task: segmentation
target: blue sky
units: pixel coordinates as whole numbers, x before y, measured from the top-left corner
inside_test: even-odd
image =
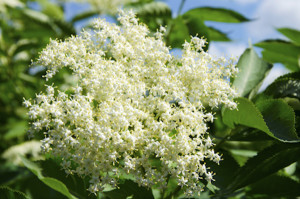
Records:
[[[239,12],[251,20],[250,22],[235,24],[229,24],[213,22],[207,22],[207,25],[209,25],[219,29],[228,34],[228,36],[233,40],[230,42],[211,42],[210,47],[210,53],[219,56],[240,56],[243,52],[250,45],[266,39],[276,39],[274,38],[286,39],[276,31],[276,28],[288,27],[300,30],[300,0],[186,0],[182,12],[183,13],[193,8],[206,6],[227,8]],[[76,14],[89,9],[89,5],[71,3],[66,7],[67,9],[66,17],[67,19]],[[264,87],[275,78],[283,74],[288,72],[285,68],[278,64],[275,64],[274,68],[271,72],[264,85]],[[176,16],[181,0],[163,0],[171,7],[174,16]],[[260,49],[256,48],[256,52],[260,53]]]

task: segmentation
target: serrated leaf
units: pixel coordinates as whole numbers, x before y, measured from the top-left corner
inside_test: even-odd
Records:
[[[268,127],[270,132],[278,139],[283,141],[292,142],[298,142],[300,141],[295,129],[295,115],[294,111],[287,103],[282,100],[278,99],[271,99],[273,100],[268,100],[262,101],[256,104],[256,105],[263,115],[264,120],[266,123]]]
[[[138,184],[137,184],[130,180],[126,180],[123,184],[120,184],[118,189],[115,189],[111,191],[105,192],[103,192],[104,194],[105,195],[112,199],[125,199],[130,196],[132,196],[132,199],[141,199],[139,198],[148,199],[154,199],[151,189],[147,189],[143,187],[139,187]]]
[[[298,160],[299,160],[300,146],[299,144],[282,144],[278,145],[274,145],[260,152],[255,156],[249,159],[245,165],[239,169],[237,173],[234,177],[234,179],[227,187],[223,192],[226,193],[231,193],[236,190],[243,187],[253,183],[270,175]]]
[[[0,186],[0,198],[6,199],[4,198],[15,199],[29,199],[29,197],[25,194],[24,193],[17,190],[15,190],[7,186]]]
[[[45,184],[55,190],[66,196],[67,198],[72,199],[76,199],[78,198],[71,194],[65,184],[64,184],[60,181],[54,178],[48,177],[44,177],[42,173],[42,169],[36,164],[23,157],[21,157],[22,160],[24,165],[33,173],[37,176],[39,180],[40,180]]]
[[[255,128],[264,132],[268,135],[274,138],[283,142],[298,142],[300,141],[295,131],[295,115],[292,108],[282,100],[264,100],[260,101],[258,107],[257,107],[249,100],[245,98],[237,98],[236,101],[238,105],[237,109],[233,110],[228,109],[224,109],[222,113],[223,118],[223,122],[230,127],[234,128],[235,124],[238,124],[253,128]]]
[[[172,12],[170,8],[167,3],[153,1],[153,2],[146,3],[142,3],[132,6],[131,5],[127,6],[126,7],[126,8],[134,10],[141,22],[146,23],[149,28],[151,31],[156,32],[159,27],[162,26],[166,26],[171,19],[172,17]]]
[[[297,45],[300,45],[300,31],[294,29],[286,28],[280,28],[276,30],[278,30],[278,31],[287,37]]]
[[[222,114],[223,116],[223,122],[227,125],[232,128],[234,128],[235,124],[241,124],[250,127],[258,129],[265,132],[268,132],[268,128],[265,123],[262,115],[252,102],[245,98],[238,98],[235,100],[238,106],[236,110],[225,109]],[[271,133],[270,136],[272,136]]]
[[[165,15],[170,16],[171,14],[171,10],[167,3],[162,2],[158,2],[154,1],[155,2],[143,3],[138,6],[134,6],[130,8],[132,8],[136,11],[138,15],[157,15],[155,16],[161,15]]]
[[[173,48],[182,48],[183,43],[187,40],[187,42],[190,38],[189,32],[188,28],[181,17],[179,17],[177,18],[172,20],[172,22],[171,29],[167,38],[167,45],[172,47]]]
[[[248,19],[239,13],[232,10],[221,8],[205,7],[201,7],[199,8],[195,8],[188,11],[184,14],[189,14],[193,15],[202,20],[207,21],[225,22],[228,23],[236,23],[249,21],[249,19]]]
[[[287,177],[276,175],[272,175],[268,177],[259,181],[258,182],[251,185],[249,190],[245,192],[247,196],[249,196],[253,195],[258,194],[265,197],[266,198],[277,197],[275,198],[282,197],[288,197],[295,198],[300,195],[300,183],[297,182]]]
[[[226,34],[212,27],[208,27],[208,31],[209,37],[211,41],[231,41],[227,36]]]
[[[287,79],[295,79],[300,80],[300,72],[294,72],[292,73],[288,73],[278,77],[278,78],[275,79],[275,81],[279,81],[278,80],[289,78]]]
[[[245,50],[245,51],[241,56],[237,64],[237,66],[239,70],[239,72],[234,80],[232,85],[236,88],[239,95],[241,96],[245,96],[250,93],[250,92],[258,83],[262,81],[265,75],[265,74],[272,66],[261,59],[252,48],[249,48]]]
[[[300,80],[285,78],[286,79],[282,79],[275,81],[270,85],[267,88],[264,92],[267,95],[271,96],[275,98],[283,98],[287,97],[296,98],[300,99]]]
[[[293,71],[299,71],[300,69],[299,65],[298,64],[298,58],[300,54],[300,47],[295,45],[290,42],[288,42],[281,40],[267,40],[262,42],[255,44],[255,46],[263,48],[264,50],[262,53],[264,60],[274,63],[280,63],[284,64],[287,68]]]

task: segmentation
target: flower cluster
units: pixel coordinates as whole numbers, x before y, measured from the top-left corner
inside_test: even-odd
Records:
[[[133,12],[126,12],[120,11],[118,19],[121,25],[107,23],[104,19],[97,19],[94,23],[94,29],[90,31],[83,31],[80,36],[72,37],[63,42],[54,40],[42,51],[37,62],[42,65],[47,67],[46,79],[51,79],[62,67],[69,67],[78,81],[76,86],[70,91],[66,92],[49,85],[44,93],[38,94],[35,100],[25,100],[25,105],[29,107],[29,116],[32,121],[30,133],[44,133],[45,137],[42,141],[42,150],[62,158],[62,166],[68,174],[75,174],[91,177],[89,191],[94,192],[101,191],[106,183],[117,187],[119,176],[126,172],[134,176],[138,185],[150,187],[156,184],[165,187],[170,176],[177,179],[179,185],[185,190],[187,194],[198,193],[203,190],[200,179],[213,180],[213,172],[206,168],[205,161],[209,160],[219,163],[221,157],[212,148],[213,144],[207,132],[207,122],[213,122],[213,113],[207,111],[204,107],[216,107],[221,104],[234,109],[237,105],[231,100],[237,95],[226,79],[237,72],[232,60],[227,61],[223,58],[214,58],[202,50],[206,41],[197,37],[192,37],[190,42],[185,42],[181,59],[171,55],[163,40],[165,30],[163,26],[154,36],[149,36],[149,29],[144,25],[139,23]]]

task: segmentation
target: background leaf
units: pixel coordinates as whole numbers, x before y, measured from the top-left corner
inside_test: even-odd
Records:
[[[266,40],[256,44],[254,45],[258,47],[265,49],[262,53],[264,61],[265,60],[272,63],[281,63],[285,65],[286,67],[292,71],[299,71],[300,69],[298,62],[298,60],[300,53],[300,47],[295,45],[290,42],[288,42],[281,40]]]
[[[300,45],[300,31],[294,29],[286,28],[281,28],[277,29],[278,31],[290,39],[294,44],[299,45]]]
[[[299,155],[300,151],[300,144],[281,144],[279,145],[274,145],[260,152],[254,157],[249,159],[245,165],[241,167],[235,176],[233,181],[228,185],[225,191],[227,194],[233,191],[253,183],[270,175],[300,159]]]
[[[211,41],[231,41],[226,34],[212,27],[208,27],[208,31],[209,37]]]
[[[265,73],[273,66],[260,59],[252,47],[245,50],[245,51],[241,56],[237,64],[239,71],[236,78],[233,81],[233,82],[232,86],[236,88],[239,95],[241,96],[245,96],[250,93],[250,92],[258,83],[262,81],[265,75]]]
[[[214,21],[218,22],[235,23],[250,21],[247,18],[237,12],[236,12],[232,10],[222,8],[202,7],[198,8],[195,8],[190,10],[185,13],[187,15],[192,15],[198,18],[199,19],[206,21]]]
[[[64,184],[60,181],[54,178],[46,177],[43,176],[41,168],[36,164],[23,157],[21,157],[23,162],[26,167],[36,175],[39,179],[40,180],[48,186],[64,195],[70,199],[75,199],[78,198],[71,194],[65,184]]]
[[[103,192],[104,194],[105,195],[112,199],[125,199],[129,196],[132,196],[132,199],[141,199],[139,198],[148,199],[154,199],[151,189],[147,189],[143,187],[139,187],[138,184],[137,184],[130,180],[126,180],[123,184],[120,184],[118,189],[115,189],[111,191],[105,192]]]
[[[17,190],[11,189],[10,187],[4,186],[0,186],[0,198],[6,199],[4,198],[13,199],[29,199],[29,197],[22,192],[21,192]]]
[[[268,198],[277,198],[281,197],[288,198],[295,198],[300,195],[300,183],[287,177],[276,175],[272,175],[270,176],[265,178],[255,183],[250,186],[249,190],[246,191],[246,195],[249,197],[253,196],[258,195],[261,197]]]
[[[174,19],[173,18],[171,28],[168,35],[167,40],[167,45],[172,47],[173,48],[182,48],[184,41],[186,41],[190,40],[189,32],[188,28],[181,17],[179,17]]]

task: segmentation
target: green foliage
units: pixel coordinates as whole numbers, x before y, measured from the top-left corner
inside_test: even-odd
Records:
[[[272,66],[261,59],[252,48],[248,48],[250,49],[246,49],[239,59],[237,66],[239,69],[239,73],[237,77],[234,80],[232,85],[236,88],[237,91],[240,96],[247,96],[250,92],[257,84],[263,80],[264,76],[264,75]]]
[[[71,194],[65,184],[58,180],[54,178],[49,177],[45,177],[42,173],[42,169],[36,164],[23,157],[22,156],[22,160],[25,166],[33,173],[37,176],[39,180],[40,180],[48,186],[66,196],[67,198],[71,199],[75,199],[78,198]]]
[[[247,18],[235,11],[222,8],[202,7],[200,8],[196,8],[188,11],[187,14],[195,16],[200,19],[206,21],[212,21],[230,23],[236,23],[250,21]]]
[[[210,133],[214,138],[216,145],[215,150],[222,154],[223,159],[219,165],[208,162],[206,166],[216,172],[213,183],[207,186],[202,195],[193,198],[296,198],[300,196],[300,170],[299,161],[300,147],[299,143],[300,125],[300,66],[299,62],[300,48],[300,31],[288,28],[279,28],[278,31],[287,37],[288,41],[282,40],[265,40],[254,45],[263,49],[261,59],[251,47],[245,51],[238,61],[239,72],[236,78],[230,80],[237,89],[239,96],[236,100],[239,109],[233,110],[222,108],[216,110],[216,120],[210,126]],[[74,26],[78,22],[99,14],[99,11],[91,10],[76,15],[68,23],[64,19],[65,11],[63,7],[53,1],[39,0],[33,1],[41,8],[37,10],[28,7],[29,1],[16,1],[18,6],[0,6],[7,11],[0,13],[0,137],[1,144],[0,155],[8,148],[23,143],[26,139],[26,131],[28,127],[26,110],[22,105],[23,98],[33,98],[37,92],[41,91],[44,81],[41,77],[45,73],[45,69],[34,65],[28,70],[28,65],[37,58],[39,52],[46,46],[50,39],[63,39],[76,33]],[[5,159],[0,159],[0,198],[101,198],[105,199],[134,198],[184,198],[183,192],[175,179],[170,178],[165,190],[155,185],[152,190],[140,187],[128,176],[121,176],[122,181],[116,189],[109,187],[97,196],[87,191],[88,178],[82,178],[72,175],[67,175],[60,169],[59,160],[46,159],[35,163],[23,157],[24,166],[14,164]],[[227,41],[231,40],[226,34],[214,27],[208,27],[204,22],[209,21],[228,23],[238,23],[250,21],[245,17],[236,11],[220,8],[203,7],[195,8],[184,13],[179,10],[176,17],[167,4],[161,1],[146,0],[125,5],[124,7],[134,9],[141,21],[149,27],[152,35],[161,26],[167,26],[166,43],[173,48],[182,48],[183,43],[190,40],[190,35],[204,37],[209,41]],[[258,94],[261,84],[272,67],[271,63],[280,63],[293,72],[278,78],[262,92]],[[63,83],[66,79],[70,84],[74,83],[67,70],[62,70],[53,81],[57,86],[67,86]],[[287,173],[284,168],[292,164],[296,165],[293,171]],[[158,159],[153,159],[153,164],[161,165]],[[175,130],[170,135],[176,134]],[[203,183],[200,178],[198,183]]]
[[[288,38],[290,39],[290,41],[278,40],[280,39],[274,40],[267,40],[260,42],[256,44],[255,45],[264,49],[262,53],[265,60],[272,63],[281,63],[285,65],[285,67],[294,72],[300,70],[299,56],[300,52],[300,31],[288,28],[279,28],[277,30]]]
[[[247,197],[251,197],[255,198],[259,197],[264,198],[271,198],[269,197],[276,198],[282,197],[287,198],[295,198],[300,195],[300,183],[288,177],[277,175],[272,175],[270,176],[265,178],[251,185],[247,191],[246,192]]]
[[[18,199],[28,199],[30,198],[23,193],[17,190],[12,189],[6,186],[0,186],[0,196],[1,198]]]
[[[103,192],[103,193],[111,199],[125,199],[130,196],[131,196],[132,199],[137,199],[141,198],[150,199],[154,199],[153,195],[151,190],[141,187],[137,186],[139,185],[130,180],[127,180],[123,183],[119,185],[119,189],[115,189],[111,191]]]
[[[290,144],[279,145],[276,144],[260,152],[255,156],[249,159],[246,164],[237,171],[232,180],[223,191],[225,193],[229,193],[243,187],[253,183],[270,175],[298,160],[299,159],[300,145]]]

